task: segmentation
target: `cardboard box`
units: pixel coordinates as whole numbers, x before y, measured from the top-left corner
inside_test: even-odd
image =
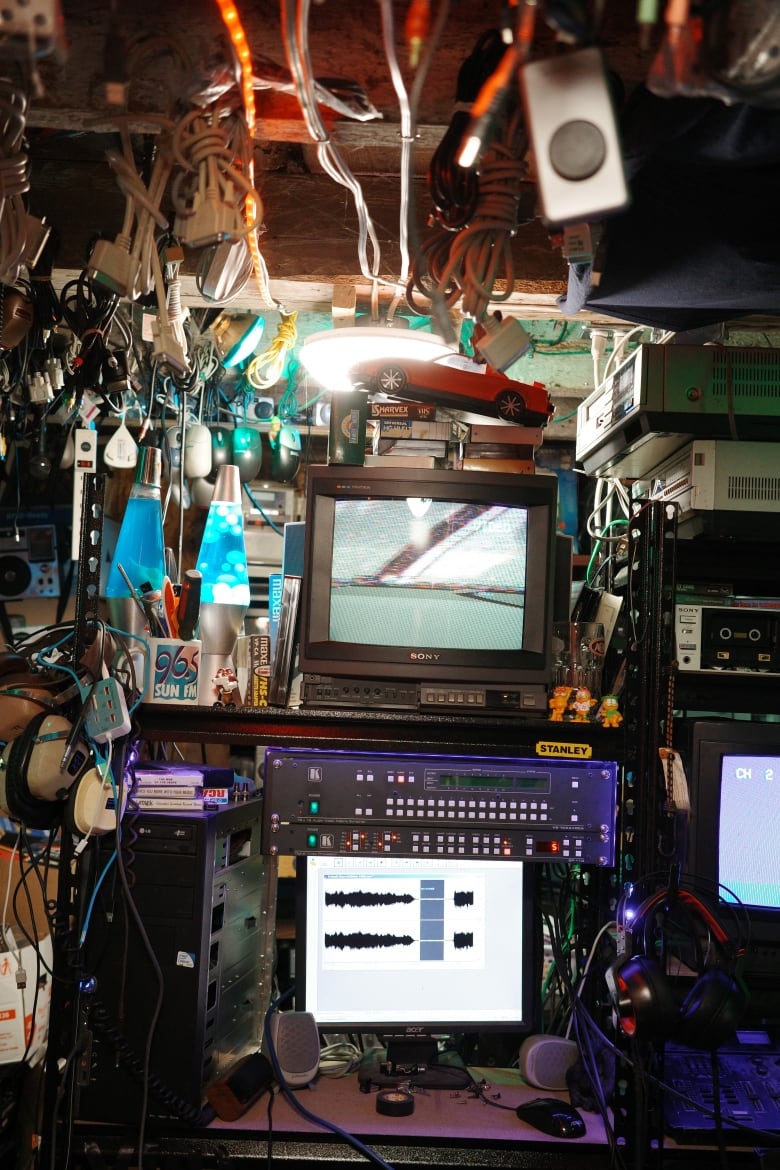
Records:
[[[26,1056],[27,1063],[33,1067],[44,1057],[47,1042],[51,994],[51,977],[48,972],[52,969],[53,951],[51,939],[48,935],[38,941],[37,946],[27,945],[17,949],[0,951],[0,1064],[19,1063]],[[20,970],[24,972],[25,987],[20,987],[17,982]]]
[[[269,702],[268,696],[272,661],[271,636],[266,634],[241,636],[238,640],[236,656],[239,685],[245,697],[244,702],[247,707],[267,707]]]
[[[33,873],[26,873],[30,865],[25,861],[26,888],[21,890],[19,896],[14,899],[14,893],[22,878],[18,851],[13,853],[10,847],[3,845],[0,849],[0,890],[11,889],[5,920],[19,944],[31,939],[44,939],[49,933],[49,921],[45,909],[44,894],[37,876]],[[46,874],[47,886],[45,897],[49,902],[56,902],[59,872],[56,866],[50,866]]]

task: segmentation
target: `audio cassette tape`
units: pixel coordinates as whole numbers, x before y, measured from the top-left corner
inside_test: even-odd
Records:
[[[750,673],[759,672],[770,675],[780,675],[780,651],[778,645],[778,629],[780,625],[780,601],[772,604],[716,605],[689,603],[676,605],[675,625],[677,658],[680,671],[696,672],[721,671],[735,673]]]
[[[48,525],[0,528],[0,603],[27,598],[50,598],[59,596],[60,590],[55,527]]]

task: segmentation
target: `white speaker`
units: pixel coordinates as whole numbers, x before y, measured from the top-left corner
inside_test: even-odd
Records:
[[[563,1037],[542,1035],[535,1035],[527,1037],[521,1046],[519,1054],[519,1069],[524,1080],[534,1087],[549,1091],[558,1091],[566,1089],[566,1071],[578,1060],[578,1047],[574,1041]]]
[[[312,1081],[318,1072],[320,1059],[320,1043],[316,1021],[311,1012],[274,1012],[269,1021],[270,1038],[275,1051],[279,1067],[285,1082],[291,1087],[301,1087]]]

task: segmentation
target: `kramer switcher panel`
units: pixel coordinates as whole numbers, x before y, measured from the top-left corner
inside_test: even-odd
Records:
[[[322,852],[329,855],[390,854],[403,857],[452,856],[543,861],[561,860],[608,867],[614,864],[617,781],[617,763],[587,760],[553,760],[267,748],[264,761],[263,850],[269,854],[290,855]]]

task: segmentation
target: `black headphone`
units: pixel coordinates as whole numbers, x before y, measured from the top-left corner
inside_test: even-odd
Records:
[[[605,974],[619,1029],[626,1035],[647,1040],[672,1039],[694,1048],[714,1049],[732,1037],[746,1010],[750,995],[739,973],[744,946],[733,941],[707,905],[687,887],[665,888],[651,895],[640,905],[630,926],[636,953],[613,964]],[[670,961],[680,964],[680,976],[669,973]],[[657,944],[662,956],[661,961],[652,956]],[[694,976],[692,987],[683,976]]]

